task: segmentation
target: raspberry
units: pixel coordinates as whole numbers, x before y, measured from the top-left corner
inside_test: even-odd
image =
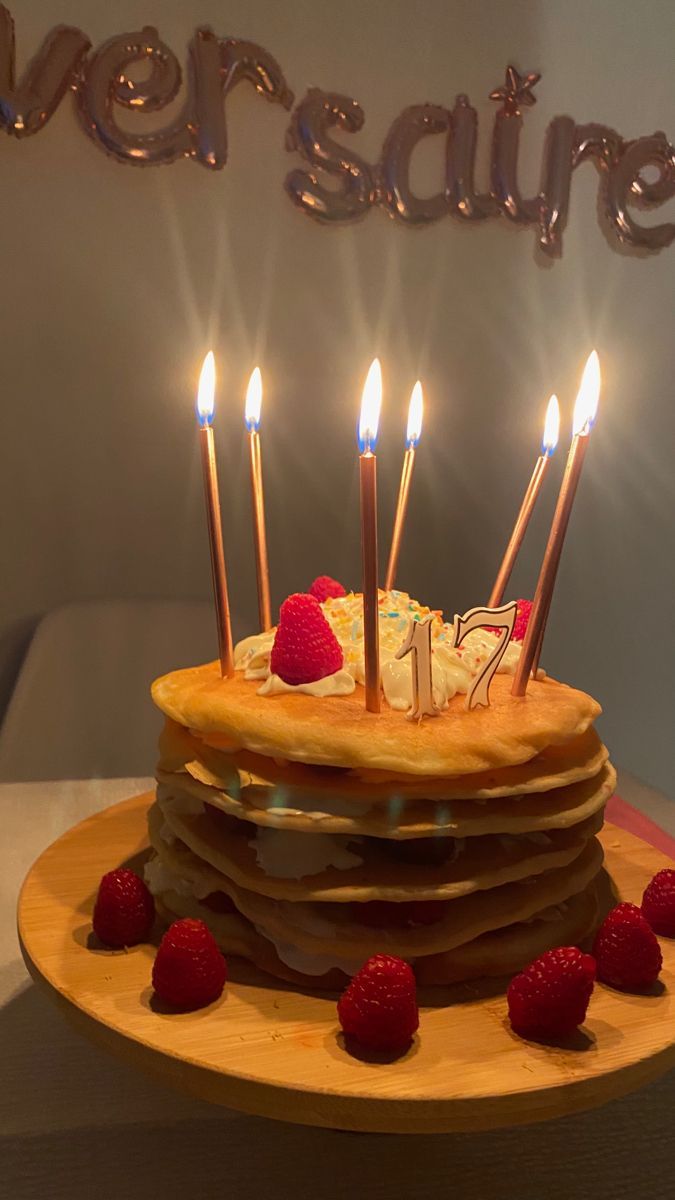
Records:
[[[511,641],[523,642],[526,633],[533,604],[532,601],[525,599],[516,600],[517,610],[513,633]],[[487,630],[495,634],[501,634],[502,630],[497,627],[491,626],[484,626]]]
[[[598,978],[603,982],[620,989],[641,991],[650,988],[658,977],[662,964],[661,951],[654,932],[638,907],[629,903],[621,903],[611,911],[602,924],[596,936],[593,951],[597,961]]]
[[[203,921],[189,918],[184,918],[174,922],[163,936],[153,965],[152,984],[159,997],[176,1008],[187,1010],[203,1007],[213,1002],[221,995],[227,976],[226,962],[209,930]]]
[[[416,984],[412,968],[400,958],[379,954],[370,958],[352,979],[338,1002],[338,1017],[344,1033],[365,1047],[377,1050],[399,1050],[408,1045],[419,1025],[419,1016],[416,999]]]
[[[517,611],[512,638],[512,640],[522,642],[526,633],[533,605],[532,601],[525,599],[517,599]]]
[[[675,937],[675,869],[663,869],[656,874],[647,887],[642,898],[642,911],[643,915],[655,933],[670,937]]]
[[[446,913],[446,903],[442,901],[423,901],[395,902],[379,901],[357,902],[352,907],[353,916],[358,923],[377,928],[407,928],[422,925],[431,925],[441,920]]]
[[[551,949],[532,962],[519,974],[512,979],[507,991],[508,1009],[512,1027],[519,1036],[543,1039],[556,1039],[570,1034],[584,1022],[594,983],[596,965],[593,958],[573,946]]]
[[[93,913],[93,929],[99,940],[108,946],[118,948],[135,945],[145,940],[149,935],[155,920],[155,909],[153,897],[142,879],[128,868],[119,868],[104,875],[101,880]]]
[[[315,597],[300,593],[289,596],[281,606],[279,622],[271,652],[270,663],[271,671],[291,686],[318,680],[339,670],[343,665],[343,655],[342,650]]]
[[[330,598],[338,598],[346,595],[346,591],[342,584],[328,575],[322,575],[315,579],[308,590],[309,594],[313,596],[321,603]]]

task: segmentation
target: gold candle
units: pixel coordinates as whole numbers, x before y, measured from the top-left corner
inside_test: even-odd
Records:
[[[252,501],[259,615],[260,630],[268,630],[272,627],[269,578],[260,440],[259,430],[262,399],[262,380],[259,368],[255,367],[249,380],[245,405],[245,421],[249,436],[251,489]]]
[[[538,498],[549,463],[557,445],[559,434],[559,405],[556,395],[551,395],[547,408],[541,454],[536,462],[534,470],[526,491],[488,602],[490,608],[501,605],[513,568]]]
[[[600,368],[597,353],[593,351],[587,361],[576,401],[573,422],[573,437],[544,556],[528,625],[512,688],[512,695],[525,696],[531,671],[537,668],[567,528],[597,410],[600,387]]]
[[[412,474],[414,468],[416,448],[421,434],[423,415],[423,395],[421,381],[415,383],[410,399],[406,437],[406,444],[394,523],[388,564],[385,581],[385,588],[390,591],[394,586],[398,563],[403,528],[407,511]]]
[[[382,395],[381,367],[377,357],[371,365],[363,390],[358,435],[359,447],[362,575],[366,710],[376,713],[380,711],[379,624],[378,610],[377,511],[376,456],[374,452],[378,429]]]
[[[204,360],[199,379],[197,410],[200,428],[199,435],[206,506],[220,661],[222,676],[231,678],[234,674],[233,649],[230,612],[222,534],[217,471],[214,448],[213,427],[215,383],[215,363],[213,352],[209,351]]]

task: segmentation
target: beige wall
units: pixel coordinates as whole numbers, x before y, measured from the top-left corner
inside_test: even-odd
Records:
[[[70,599],[96,597],[196,597],[208,595],[209,579],[191,393],[202,353],[212,343],[221,366],[218,442],[223,475],[224,518],[236,609],[253,623],[254,584],[240,406],[247,374],[259,360],[267,386],[264,447],[275,601],[324,570],[359,583],[354,430],[360,383],[373,352],[383,356],[386,390],[381,443],[382,529],[389,529],[407,394],[418,373],[428,389],[428,414],[400,582],[433,604],[460,610],[484,598],[537,446],[542,405],[555,387],[569,412],[578,371],[592,343],[601,354],[606,384],[562,570],[544,658],[550,669],[596,694],[605,706],[604,730],[619,762],[665,788],[673,788],[674,536],[675,248],[647,260],[623,256],[608,245],[596,219],[597,175],[590,164],[577,173],[563,259],[546,269],[534,259],[533,235],[497,224],[466,230],[449,219],[421,232],[397,228],[378,210],[354,228],[322,229],[294,210],[281,185],[295,158],[283,150],[287,115],[242,87],[229,102],[230,162],[220,175],[184,161],[165,168],[135,169],[114,163],[84,137],[68,98],[44,132],[23,142],[2,138],[2,445],[0,650],[7,680],[31,618]],[[180,57],[196,24],[258,41],[276,55],[297,95],[313,84],[346,92],[363,103],[368,121],[352,144],[373,160],[392,119],[406,104],[428,100],[450,105],[456,92],[467,91],[480,112],[483,160],[493,121],[487,93],[501,81],[506,61],[543,72],[538,104],[526,117],[522,182],[535,188],[545,126],[557,112],[610,124],[629,137],[664,129],[675,138],[674,9],[670,0],[525,3],[457,0],[288,1],[135,0],[96,6],[80,0],[14,1],[20,63],[57,22],[80,24],[96,44],[114,33],[153,21]],[[517,592],[531,592],[552,494],[550,489],[518,574]],[[432,146],[419,168],[429,181],[440,166]]]

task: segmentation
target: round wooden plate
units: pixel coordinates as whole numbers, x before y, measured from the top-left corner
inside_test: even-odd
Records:
[[[592,1107],[635,1089],[675,1064],[675,942],[663,941],[663,982],[648,996],[627,995],[596,985],[585,1027],[563,1046],[546,1046],[522,1041],[509,1030],[503,987],[467,985],[421,996],[421,1027],[408,1053],[393,1061],[353,1057],[343,1046],[336,1020],[335,998],[285,987],[237,959],[230,961],[230,980],[220,1001],[198,1013],[176,1014],[156,1007],[149,981],[156,943],[116,952],[93,945],[90,933],[93,902],[101,874],[124,861],[138,867],[147,847],[145,820],[150,794],[126,800],[72,828],[41,855],[26,878],[19,901],[19,934],[28,970],[84,1033],[122,1057],[200,1098],[252,1114],[306,1124],[361,1131],[426,1132],[477,1130],[544,1120]],[[608,868],[623,898],[638,902],[648,879],[670,861],[647,844],[611,825],[602,832]]]

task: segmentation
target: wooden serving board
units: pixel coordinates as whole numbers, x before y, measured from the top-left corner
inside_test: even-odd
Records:
[[[122,952],[89,947],[93,903],[101,874],[122,862],[138,868],[147,847],[145,819],[152,797],[148,794],[124,801],[74,827],[42,854],[26,877],[19,901],[19,933],[27,968],[79,1029],[99,1044],[195,1096],[245,1112],[303,1124],[373,1132],[434,1132],[476,1130],[539,1121],[594,1107],[637,1088],[675,1065],[675,943],[662,939],[664,957],[663,986],[648,996],[627,995],[596,985],[586,1025],[564,1046],[545,1046],[520,1040],[509,1028],[503,986],[465,985],[421,995],[421,1029],[409,1051],[396,1061],[352,1057],[343,1046],[336,1019],[335,998],[285,987],[240,960],[230,959],[230,978],[223,997],[208,1009],[188,1014],[171,1013],[155,1007],[149,979],[157,941]],[[648,879],[670,861],[647,844],[611,825],[602,834],[609,870],[622,897],[638,903]]]

